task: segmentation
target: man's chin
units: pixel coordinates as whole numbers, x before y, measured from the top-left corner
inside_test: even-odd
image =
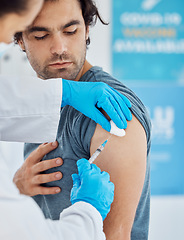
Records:
[[[45,67],[45,71],[44,71],[40,74],[38,74],[40,78],[45,79],[61,78],[68,80],[75,80],[77,73],[75,75],[73,70],[73,75],[71,70],[70,72],[69,69],[65,68],[57,69],[51,69],[47,67],[46,69]]]
[[[44,76],[37,76],[40,78],[44,80],[53,79],[60,78],[68,80],[74,80],[76,79],[72,77],[65,74],[59,73],[55,73],[57,74],[50,74],[45,77],[46,76],[42,77]]]
[[[64,78],[62,76],[64,75],[59,71],[51,71],[53,72],[49,71],[47,71],[45,72],[44,73],[39,75],[38,77],[39,77],[46,80],[47,79],[62,78]]]

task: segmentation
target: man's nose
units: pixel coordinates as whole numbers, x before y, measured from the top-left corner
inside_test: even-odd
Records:
[[[52,43],[50,49],[50,50],[52,54],[56,54],[60,55],[67,50],[66,45],[64,40],[59,33],[57,35],[53,36]]]

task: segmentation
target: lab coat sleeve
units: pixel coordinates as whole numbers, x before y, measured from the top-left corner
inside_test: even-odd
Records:
[[[42,80],[36,77],[20,77],[6,76],[0,75],[0,141],[32,142],[37,143],[50,142],[55,141],[60,117],[60,113],[62,94],[62,83],[61,79]]]
[[[50,222],[54,227],[56,229],[57,226],[58,238],[57,236],[56,239],[62,239],[79,240],[77,239],[84,240],[104,240],[106,239],[105,235],[103,231],[103,223],[102,218],[99,212],[91,205],[87,203],[83,202],[78,202],[66,209],[61,213],[60,217],[60,221],[58,221],[58,224],[56,227],[53,222]]]
[[[93,206],[89,204],[84,202],[80,202],[76,203],[62,212],[60,216],[60,220],[54,221],[46,219],[37,204],[30,197],[24,196],[19,194],[17,189],[11,181],[9,175],[7,166],[3,166],[3,161],[0,161],[1,165],[0,166],[1,173],[0,178],[0,239],[5,240],[38,240],[42,239],[47,240],[105,240],[105,236],[103,232],[103,225],[102,218],[100,214]]]

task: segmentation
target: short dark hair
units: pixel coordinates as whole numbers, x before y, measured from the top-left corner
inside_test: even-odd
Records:
[[[102,24],[107,25],[109,24],[105,22],[104,22],[100,15],[97,7],[96,6],[95,2],[92,0],[78,0],[78,1],[80,4],[81,5],[82,13],[85,23],[86,26],[94,26],[96,23],[98,18],[100,20]],[[88,38],[86,42],[87,45],[91,44],[90,43],[90,38]]]
[[[104,22],[101,17],[97,8],[93,0],[77,0],[80,4],[82,11],[82,13],[86,27],[89,26],[94,26],[96,23],[98,18],[100,20],[102,24],[107,25],[109,24],[105,22]],[[14,38],[14,42],[17,43],[18,43],[22,36],[22,32],[19,32],[15,34]],[[86,44],[89,45],[90,43],[90,38],[89,38],[86,40]],[[45,0],[45,2],[52,1],[59,1],[57,0]]]
[[[6,15],[6,14],[13,13],[21,14],[27,10],[28,10],[29,4],[32,1],[30,0],[0,0],[0,17],[2,17]]]

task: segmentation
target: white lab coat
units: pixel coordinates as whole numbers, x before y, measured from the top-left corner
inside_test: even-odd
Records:
[[[19,194],[17,189],[13,183],[9,172],[8,168],[0,153],[0,240],[64,240],[104,240],[105,236],[103,232],[103,224],[101,214],[91,205],[84,202],[80,202],[75,204],[62,212],[60,216],[60,220],[56,221],[46,220],[36,203],[30,198]],[[55,140],[60,115],[61,97],[61,80],[43,81],[36,78],[16,78],[1,76],[0,79],[0,140],[7,141],[38,142],[47,142]],[[40,93],[40,88],[43,91]]]
[[[4,76],[0,75],[0,141],[32,142],[37,143],[48,142],[55,141],[60,117],[60,111],[62,95],[62,83],[61,79],[43,80],[35,77],[20,77]]]

